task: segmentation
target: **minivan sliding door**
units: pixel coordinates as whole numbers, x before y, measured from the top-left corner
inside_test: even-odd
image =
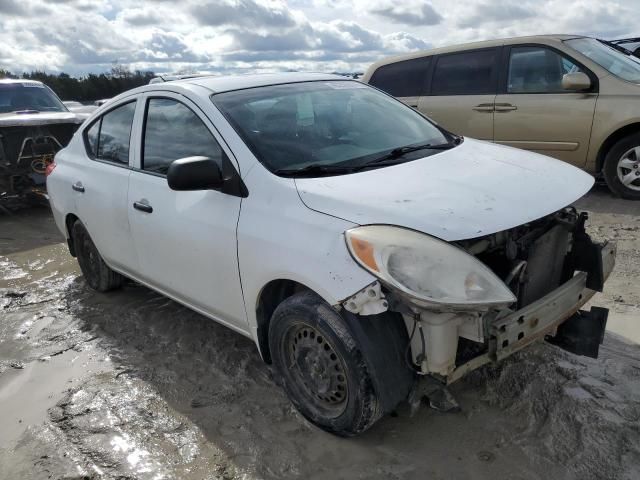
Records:
[[[500,48],[489,48],[478,50],[441,54],[434,58],[435,63],[432,75],[429,95],[420,98],[418,108],[423,113],[433,119],[445,128],[455,133],[479,139],[493,141],[494,102],[497,89],[497,80]]]

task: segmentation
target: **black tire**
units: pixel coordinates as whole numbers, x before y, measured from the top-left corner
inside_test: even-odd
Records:
[[[382,413],[364,357],[343,318],[332,308],[312,292],[300,292],[288,298],[278,306],[272,317],[269,332],[269,343],[271,356],[276,372],[282,379],[283,386],[293,404],[304,417],[322,429],[341,436],[351,436],[365,431],[381,417]]]
[[[635,166],[631,165],[627,168],[622,168],[623,175],[626,171],[634,177],[631,186],[625,185],[621,180],[618,174],[618,168],[623,159],[628,157],[628,153],[636,147],[640,147],[640,132],[623,138],[613,145],[613,146],[606,155],[602,172],[608,186],[613,193],[625,199],[640,200],[640,156],[634,153],[630,154],[630,161],[636,161]]]
[[[104,292],[121,287],[125,278],[108,267],[99,253],[84,225],[78,220],[73,225],[71,229],[71,233],[78,262],[84,277],[88,285],[93,289],[100,292]]]

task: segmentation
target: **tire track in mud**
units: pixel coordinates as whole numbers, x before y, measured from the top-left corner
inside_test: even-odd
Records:
[[[518,431],[512,440],[536,457],[550,459],[554,463],[565,465],[572,478],[588,480],[637,478],[640,473],[640,352],[640,346],[628,343],[607,333],[599,360],[574,356],[547,344],[539,344],[494,367],[488,367],[473,373],[465,380],[466,384],[480,390],[482,399],[518,419]]]

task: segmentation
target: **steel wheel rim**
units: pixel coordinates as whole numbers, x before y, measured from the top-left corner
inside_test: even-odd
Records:
[[[617,165],[617,175],[619,180],[625,187],[635,191],[640,191],[640,146],[637,146],[630,149],[621,156]]]
[[[315,328],[305,323],[296,323],[289,328],[284,337],[285,343],[287,367],[301,393],[318,412],[327,417],[336,418],[346,410],[348,394],[348,384],[345,369],[342,361],[324,335]]]

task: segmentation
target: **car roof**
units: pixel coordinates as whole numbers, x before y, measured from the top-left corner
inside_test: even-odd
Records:
[[[43,83],[39,81],[24,79],[18,79],[2,78],[4,79],[0,79],[0,84],[32,84],[43,85]]]
[[[286,72],[286,73],[245,74],[241,75],[221,76],[210,75],[186,78],[164,83],[156,83],[139,88],[143,91],[148,90],[154,90],[161,86],[173,84],[191,84],[200,86],[217,93],[263,86],[302,82],[312,81],[333,80],[338,80],[349,81],[350,79],[335,74],[313,73]]]
[[[372,73],[374,69],[387,64],[405,60],[446,53],[451,53],[485,48],[496,47],[511,43],[521,43],[556,42],[560,42],[566,40],[585,37],[581,35],[555,34],[544,35],[513,37],[482,41],[452,45],[400,55],[387,57],[380,60],[371,65],[365,74],[365,78]]]

